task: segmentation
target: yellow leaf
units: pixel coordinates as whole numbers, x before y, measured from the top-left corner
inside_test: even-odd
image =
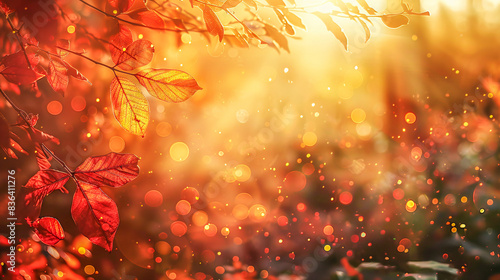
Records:
[[[144,135],[149,121],[149,105],[147,100],[136,85],[126,78],[120,77],[115,77],[112,82],[110,87],[111,99],[113,106],[113,110],[115,117],[123,128],[129,132],[138,135]]]
[[[158,69],[149,68],[134,75],[139,81],[148,91],[151,95],[161,100],[175,103],[184,101],[191,97],[195,92],[202,89],[197,83],[193,77],[186,73],[180,70]]]

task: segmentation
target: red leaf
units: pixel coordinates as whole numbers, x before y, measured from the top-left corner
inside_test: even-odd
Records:
[[[9,66],[4,69],[0,72],[9,82],[16,84],[31,84],[43,77],[43,76],[30,69],[26,67],[13,66]]]
[[[117,15],[127,11],[133,6],[135,0],[108,0],[108,3],[111,8],[112,8],[110,12],[114,14],[115,15]]]
[[[49,83],[54,90],[55,91],[64,95],[65,91],[68,86],[69,82],[69,78],[68,76],[67,69],[64,64],[63,61],[57,60],[52,59],[49,63],[49,67],[48,76],[47,78]]]
[[[63,49],[69,50],[70,48],[70,41],[66,39],[59,39],[56,44],[58,56],[59,55],[63,57],[67,55],[69,53]]]
[[[93,243],[106,249],[107,251],[111,251],[114,237],[119,224],[119,216],[117,207],[114,201],[105,194],[101,189],[94,185],[85,182],[77,181],[77,189],[74,195],[71,211],[72,216],[80,232],[88,238]]]
[[[150,41],[141,39],[134,42],[127,47],[122,53],[116,62],[116,66],[117,66],[124,70],[129,71],[145,65],[151,62],[153,55],[154,51],[154,47]]]
[[[9,125],[3,114],[0,113],[0,146],[3,147],[8,147],[10,142],[10,138],[9,136],[10,132]]]
[[[59,189],[64,192],[67,192],[63,185],[69,180],[69,175],[65,173],[54,170],[43,170],[37,172],[27,183],[26,185],[21,188],[18,197],[20,208],[18,212],[20,219],[24,218],[28,218],[32,221],[36,219],[39,216],[43,199],[46,196],[55,190]]]
[[[13,66],[18,67],[22,67],[29,68],[26,59],[27,56],[30,62],[31,66],[32,67],[36,66],[39,62],[39,57],[35,54],[32,53],[25,56],[24,52],[22,51],[18,51],[18,52],[8,55],[4,56],[1,61],[0,64],[9,67]]]
[[[102,185],[113,187],[119,187],[129,182],[137,177],[139,173],[139,168],[137,165],[138,161],[138,157],[132,154],[124,154],[110,153],[106,155],[87,158],[81,165],[76,168],[75,173],[76,178],[82,181],[92,184],[101,186]]]
[[[151,11],[145,8],[141,8],[143,9],[134,10],[129,13],[126,14],[131,18],[140,22],[145,26],[154,28],[163,29],[165,26],[163,19],[157,14],[153,11]]]
[[[68,75],[80,80],[84,81],[92,85],[92,83],[82,74],[75,68],[68,63],[64,61],[63,62],[64,65],[67,69],[67,73]]]
[[[44,244],[50,245],[54,245],[65,237],[63,228],[57,219],[50,217],[45,217],[38,219],[30,225],[34,228],[37,235]]]
[[[110,37],[110,41],[109,48],[113,62],[116,64],[117,63],[119,58],[123,52],[123,50],[133,42],[132,34],[131,30],[127,27],[123,25],[119,25],[119,32],[116,34]]]
[[[25,125],[23,126],[22,126],[29,134],[30,139],[34,141],[39,143],[43,143],[47,141],[50,141],[58,145],[60,144],[59,139],[51,135],[44,132],[33,127],[29,128]]]
[[[51,162],[50,164],[51,157],[47,156],[39,143],[35,143],[35,148],[34,152],[36,157],[37,163],[39,167],[40,170],[45,170],[50,168],[51,166]]]
[[[223,41],[224,29],[219,19],[213,10],[207,5],[206,4],[203,10],[203,17],[208,31],[211,35],[219,37],[219,41]]]

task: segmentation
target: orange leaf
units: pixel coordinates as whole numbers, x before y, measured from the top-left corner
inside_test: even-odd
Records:
[[[113,187],[119,187],[129,182],[137,177],[139,173],[138,161],[138,157],[132,154],[125,154],[109,153],[109,154],[102,156],[88,158],[79,166],[75,169],[75,177],[80,180],[97,185],[103,185]]]
[[[119,57],[116,63],[116,67],[117,66],[124,70],[129,71],[145,65],[151,62],[153,55],[154,51],[154,47],[150,41],[142,39],[135,41],[131,44],[123,51]]]
[[[206,4],[203,10],[203,17],[208,31],[211,35],[216,36],[216,34],[219,38],[219,41],[223,41],[224,29],[219,19],[213,10],[207,5]]]
[[[146,8],[142,8],[142,9],[135,10],[128,13],[126,14],[131,18],[140,22],[145,26],[159,29],[163,29],[165,24],[163,20],[156,12],[147,10]]]
[[[106,10],[111,13],[115,15],[117,15],[127,11],[132,7],[135,1],[136,0],[108,0],[106,5],[109,5]]]
[[[92,243],[102,247],[111,252],[114,237],[119,224],[119,216],[117,207],[115,202],[110,198],[97,186],[83,182],[77,180],[77,188],[74,195],[71,210],[72,217],[79,231],[89,239]]]
[[[49,63],[49,67],[48,76],[47,78],[49,83],[54,90],[55,91],[64,95],[65,90],[68,86],[69,80],[69,78],[67,74],[67,69],[63,63],[62,61],[52,59]]]
[[[408,24],[409,22],[409,18],[403,15],[383,15],[381,18],[383,23],[388,27],[391,28],[398,28]]]
[[[149,108],[148,101],[138,88],[128,79],[121,77],[116,77],[112,80],[110,91],[115,117],[123,128],[129,132],[138,135],[144,135],[149,121]]]
[[[139,81],[148,91],[151,95],[161,100],[175,103],[184,101],[191,97],[195,92],[202,89],[197,83],[193,77],[186,73],[179,70],[157,69],[153,69],[149,68],[134,75]]]
[[[64,231],[61,225],[57,219],[50,217],[45,217],[38,219],[30,225],[34,228],[37,235],[44,244],[50,245],[54,245],[60,241],[64,239],[65,236]]]
[[[328,31],[329,31],[334,34],[335,37],[341,42],[345,49],[346,51],[347,49],[347,38],[345,34],[339,25],[335,23],[329,15],[324,14],[317,12],[312,13],[317,16],[320,20],[322,20],[326,27]]]
[[[132,33],[130,29],[127,27],[123,25],[119,25],[119,32],[111,36],[110,39],[109,48],[113,62],[116,64],[121,55],[126,47],[133,43]]]

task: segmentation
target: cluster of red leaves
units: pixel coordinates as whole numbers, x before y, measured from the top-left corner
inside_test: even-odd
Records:
[[[138,176],[139,171],[137,156],[130,154],[123,154],[111,153],[104,156],[91,157],[87,159],[71,173],[61,172],[53,169],[39,170],[21,189],[18,196],[18,203],[20,207],[18,214],[20,219],[25,219],[34,230],[42,242],[49,245],[53,245],[64,238],[64,231],[57,219],[50,217],[39,218],[43,199],[51,193],[57,190],[68,193],[64,186],[71,177],[76,184],[71,210],[71,214],[80,232],[88,238],[91,242],[108,250],[112,250],[113,239],[119,224],[118,210],[114,201],[101,190],[102,186],[113,187],[119,187],[129,182]]]

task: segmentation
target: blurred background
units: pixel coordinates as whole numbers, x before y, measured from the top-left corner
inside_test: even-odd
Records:
[[[18,226],[20,267],[42,279],[274,279],[280,275],[287,278],[331,279],[333,268],[343,269],[339,260],[345,256],[354,267],[367,262],[377,262],[405,272],[409,261],[435,261],[448,264],[457,269],[463,279],[499,279],[500,269],[500,187],[498,107],[500,100],[500,1],[487,0],[407,1],[417,12],[430,11],[430,16],[412,16],[408,25],[398,29],[388,29],[378,20],[373,20],[370,40],[365,43],[365,33],[359,25],[346,19],[338,21],[348,37],[349,49],[347,53],[316,17],[300,14],[308,31],[298,30],[295,39],[289,39],[290,53],[262,46],[245,49],[209,42],[204,37],[189,33],[180,37],[184,45],[177,47],[173,34],[143,33],[156,46],[152,67],[180,69],[192,74],[203,89],[186,102],[172,105],[149,97],[152,119],[144,138],[127,134],[113,117],[109,97],[109,84],[113,73],[77,58],[69,59],[94,85],[72,81],[65,97],[55,93],[38,97],[18,95],[11,97],[27,111],[40,114],[39,127],[60,139],[61,145],[50,147],[73,168],[87,157],[113,152],[133,153],[140,157],[141,173],[136,180],[118,189],[103,190],[117,202],[121,221],[111,254],[93,245],[79,233],[70,216],[71,195],[54,192],[45,199],[41,215],[58,217],[66,232],[66,239],[53,247],[40,244],[27,226]],[[2,158],[2,170],[16,169],[18,185],[25,183],[38,169],[33,157],[24,156],[17,160]],[[400,1],[368,1],[377,11],[400,12]],[[15,113],[2,103],[2,111],[7,118],[15,121]],[[2,221],[8,215],[2,207]],[[2,192],[2,205],[8,200]]]

